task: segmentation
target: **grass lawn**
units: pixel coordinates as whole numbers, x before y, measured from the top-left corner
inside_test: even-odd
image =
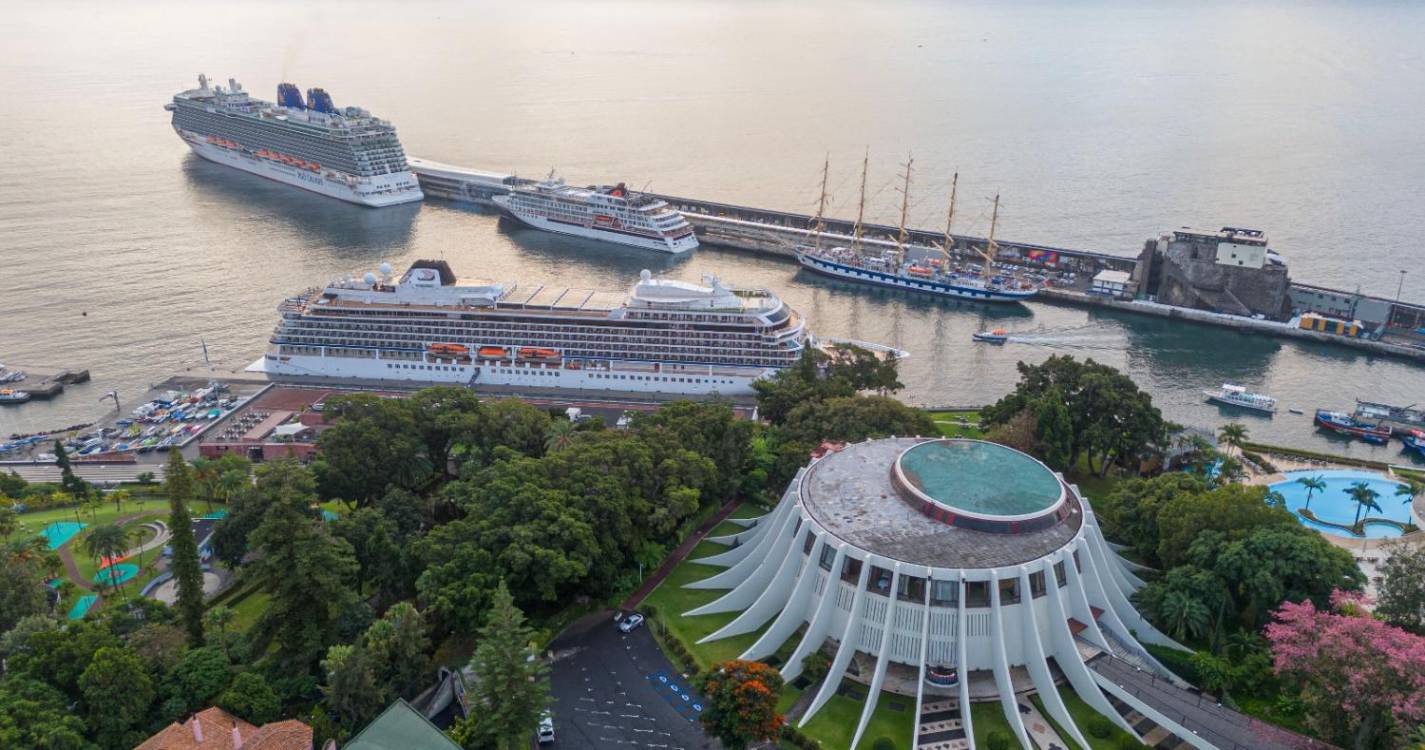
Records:
[[[91,528],[96,524],[112,523],[116,518],[137,513],[158,513],[166,516],[168,509],[166,501],[161,499],[136,500],[121,504],[121,508],[117,512],[112,502],[106,502],[96,508],[93,518],[87,508],[79,508],[79,521]],[[13,534],[16,538],[37,535],[49,524],[58,521],[75,521],[75,507],[33,511],[20,514],[16,517],[17,529]],[[78,539],[81,535],[76,535],[74,539]]]
[[[270,594],[258,591],[247,596],[235,605],[230,605],[234,614],[230,627],[232,631],[244,633],[251,628],[261,614],[267,607],[270,600]]]
[[[971,702],[970,707],[975,747],[980,748],[988,748],[988,738],[991,732],[1002,732],[1011,739],[1011,745],[1016,744],[1015,735],[1005,716],[1000,702],[996,700],[991,702]]]
[[[857,749],[871,748],[878,738],[884,737],[890,739],[896,748],[910,748],[913,738],[915,718],[915,698],[882,692]],[[837,694],[830,699],[801,731],[820,742],[826,748],[848,748],[853,737],[865,702]],[[858,693],[865,694],[866,687],[857,683],[849,683]],[[893,710],[892,705],[899,706],[900,710]]]
[[[74,559],[81,576],[84,580],[93,583],[94,577],[98,572],[98,565],[85,549],[84,544],[85,534],[95,527],[90,526],[73,537],[67,547]],[[129,534],[133,534],[142,528],[144,524],[160,518],[167,519],[166,506],[164,512],[147,513],[142,517],[125,523],[122,528]],[[162,555],[162,549],[153,549],[143,553],[143,561],[145,569],[151,569],[153,565]],[[152,532],[144,531],[141,539],[131,537],[130,549],[151,540],[153,536]],[[124,562],[139,563],[136,556]],[[131,580],[140,580],[145,577],[142,573]],[[126,589],[129,582],[125,582]]]
[[[975,411],[931,411],[926,413],[935,423],[937,428],[942,436],[948,438],[963,438],[982,439],[984,434],[979,425],[979,413]]]

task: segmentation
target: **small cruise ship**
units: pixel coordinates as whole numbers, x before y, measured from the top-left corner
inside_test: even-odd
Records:
[[[1224,383],[1217,391],[1203,391],[1209,402],[1270,414],[1274,414],[1277,409],[1277,399],[1270,396],[1249,392],[1242,386],[1228,383]]]
[[[560,234],[582,237],[674,254],[691,251],[699,245],[690,223],[662,199],[628,189],[623,182],[613,186],[599,185],[582,188],[570,186],[551,172],[547,178],[534,184],[514,186],[507,195],[495,195],[492,200],[503,214],[533,228]]]
[[[656,278],[646,269],[627,292],[610,292],[527,283],[458,279],[445,261],[420,260],[394,282],[388,264],[359,278],[344,278],[283,301],[268,353],[248,368],[282,379],[310,377],[490,386],[695,395],[750,395],[753,382],[795,364],[806,348],[852,343],[887,357],[903,357],[905,352],[873,344],[815,338],[800,315],[769,290],[730,288],[712,276],[700,284]]]
[[[172,113],[172,128],[196,154],[205,159],[320,194],[368,207],[380,207],[422,200],[423,195],[391,123],[355,106],[336,107],[330,95],[321,88],[308,89],[306,99],[293,83],[278,84],[276,104],[251,97],[236,80],[229,78],[227,88],[210,84],[206,76],[198,76],[199,87],[179,93],[164,108]]]

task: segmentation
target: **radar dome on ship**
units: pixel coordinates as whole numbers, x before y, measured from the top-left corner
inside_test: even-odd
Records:
[[[384,262],[379,265],[379,270],[381,274],[388,276],[392,273],[392,265],[388,262]]]
[[[652,272],[648,269],[644,269],[640,271],[640,279],[643,281],[649,281],[652,277]]]
[[[376,275],[371,272],[366,272],[363,277],[364,282],[368,285],[373,285],[376,283],[377,279]]]

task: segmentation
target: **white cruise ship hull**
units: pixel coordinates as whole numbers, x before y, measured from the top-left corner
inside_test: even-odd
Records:
[[[804,252],[798,252],[797,259],[802,266],[815,272],[860,283],[871,284],[938,296],[986,302],[1018,302],[1029,299],[1036,294],[1035,290],[1019,290],[987,289],[976,286],[964,286],[933,279],[918,279],[839,263]]]
[[[473,386],[477,389],[488,386],[540,389],[623,392],[696,396],[736,396],[753,394],[752,383],[776,372],[774,368],[752,368],[668,363],[610,362],[598,369],[583,367],[575,369],[560,363],[537,363],[482,361],[463,364],[446,362],[436,363],[406,359],[382,359],[378,350],[370,357],[327,355],[288,355],[269,352],[245,369],[251,372],[262,372],[274,378],[322,378],[419,384],[442,383]]]
[[[529,227],[558,234],[580,237],[672,254],[680,254],[698,248],[698,241],[692,232],[681,238],[653,238],[630,232],[601,228],[597,226],[553,220],[512,209],[506,196],[497,196],[492,199],[503,214]]]
[[[175,128],[180,136],[198,156],[213,162],[232,167],[285,184],[348,202],[369,207],[382,207],[420,201],[424,197],[413,174],[408,171],[362,179],[357,178],[354,185],[343,177],[334,178],[269,159],[262,158],[237,150],[209,143],[201,136]]]

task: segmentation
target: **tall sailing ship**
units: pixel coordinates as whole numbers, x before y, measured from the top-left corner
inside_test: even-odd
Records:
[[[699,245],[690,222],[660,198],[628,189],[624,183],[581,188],[570,186],[551,172],[546,179],[533,184],[516,186],[506,195],[492,198],[502,213],[532,228],[675,254],[691,251]]]
[[[953,179],[944,242],[942,246],[914,247],[907,245],[906,223],[913,159],[909,159],[905,166],[899,229],[893,248],[873,250],[866,246],[863,236],[867,159],[863,163],[860,203],[851,246],[822,247],[829,159],[823,170],[821,196],[811,231],[812,245],[797,247],[797,262],[811,271],[855,282],[896,288],[938,296],[987,302],[1018,302],[1034,297],[1038,287],[1022,279],[997,272],[993,264],[998,250],[994,238],[999,212],[999,195],[995,196],[990,232],[985,249],[973,248],[984,260],[981,268],[957,268],[949,252],[954,245],[952,232],[958,174]],[[912,250],[922,251],[919,256],[913,255]]]
[[[647,269],[626,293],[516,283],[458,279],[445,261],[419,260],[393,283],[389,264],[360,278],[344,278],[285,300],[266,355],[247,368],[281,378],[306,377],[629,392],[741,395],[751,393],[753,383],[797,362],[805,348],[841,343],[812,336],[800,315],[767,289],[734,289],[709,276],[700,284],[655,278]],[[850,341],[887,357],[905,356],[894,348]]]
[[[336,108],[329,94],[320,88],[308,89],[306,100],[292,83],[279,83],[276,104],[251,97],[236,80],[230,78],[228,87],[210,86],[205,75],[198,76],[199,87],[179,93],[164,108],[172,113],[172,127],[197,155],[208,160],[331,197],[366,206],[380,207],[422,200],[423,196],[392,125],[355,106]]]

